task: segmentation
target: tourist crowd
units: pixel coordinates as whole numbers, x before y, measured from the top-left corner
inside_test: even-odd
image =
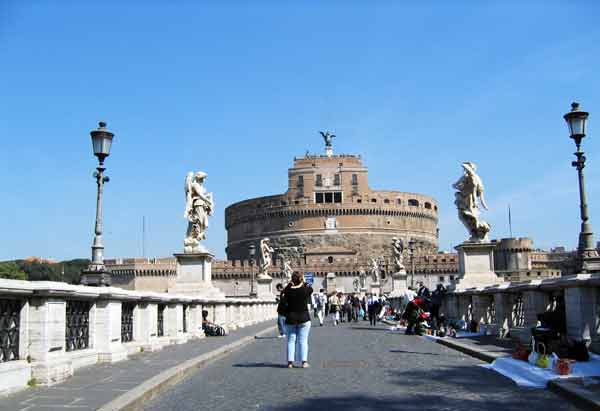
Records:
[[[321,326],[328,325],[337,326],[341,323],[348,323],[368,320],[371,326],[376,326],[378,322],[384,319],[403,323],[406,327],[406,334],[423,334],[425,327],[431,328],[434,332],[445,333],[445,322],[439,311],[446,289],[440,283],[432,293],[422,282],[416,291],[408,287],[402,297],[400,306],[392,307],[386,297],[370,293],[365,294],[336,292],[326,293],[324,289],[315,292],[310,284],[306,282],[302,274],[294,273],[289,283],[285,286],[277,283],[278,303],[278,324],[279,338],[287,338],[287,359],[289,368],[293,368],[297,352],[303,368],[309,367],[308,358],[308,341],[311,324],[310,309]]]

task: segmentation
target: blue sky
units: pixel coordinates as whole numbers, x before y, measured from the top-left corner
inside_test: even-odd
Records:
[[[216,212],[210,223],[207,246],[223,258],[226,241],[224,207],[241,199],[284,192],[293,156],[323,150],[318,130],[328,129],[336,132],[335,152],[361,154],[369,168],[371,187],[432,194],[440,203],[440,249],[449,250],[466,238],[466,231],[457,219],[450,185],[461,175],[460,161],[475,161],[485,184],[493,239],[508,236],[507,207],[511,203],[514,235],[533,237],[536,247],[576,246],[579,225],[576,171],[570,166],[574,149],[562,117],[575,98],[590,112],[589,136],[583,143],[589,159],[586,174],[592,226],[600,233],[600,142],[596,119],[600,114],[600,43],[599,6],[594,1],[462,2],[342,1],[85,1],[0,1],[0,132],[2,143],[0,169],[0,260],[36,255],[60,259],[90,256],[95,200],[94,166],[89,133],[103,119],[116,136],[106,170],[111,179],[105,191],[105,239],[107,256],[140,256],[142,215],[147,220],[147,256],[165,256],[181,250],[185,228],[183,182],[188,169],[208,172],[207,187],[216,197]]]

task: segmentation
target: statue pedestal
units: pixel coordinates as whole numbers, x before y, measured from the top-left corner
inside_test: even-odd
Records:
[[[496,245],[492,243],[465,242],[454,248],[458,251],[459,259],[459,275],[455,287],[455,291],[461,291],[469,288],[489,286],[503,282],[502,278],[497,276],[494,269],[493,251]]]
[[[256,297],[262,299],[274,299],[275,297],[273,293],[272,286],[272,278],[268,275],[259,275],[257,278],[257,290]]]
[[[225,294],[219,289],[213,286],[211,279],[211,262],[214,256],[208,252],[199,252],[197,253],[192,253],[174,254],[177,261],[177,275],[174,286],[168,288],[168,293],[173,293],[197,296],[208,298],[225,298]]]
[[[112,281],[111,274],[103,269],[99,271],[90,270],[89,268],[83,271],[82,270],[82,275],[80,281],[81,285],[96,286],[110,286]]]
[[[371,290],[371,294],[376,296],[380,296],[381,294],[381,284],[379,283],[371,283],[370,286]]]
[[[405,269],[401,269],[401,270],[397,272],[392,274],[392,290],[390,294],[390,298],[398,297],[402,296],[407,289],[407,274]]]

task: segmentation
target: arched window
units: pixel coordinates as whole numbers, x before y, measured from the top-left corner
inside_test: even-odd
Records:
[[[419,205],[419,201],[415,199],[409,199],[408,201],[408,205],[411,206],[413,206],[418,207]]]
[[[332,256],[329,256],[328,259],[328,263],[331,264],[333,263],[334,259]]]
[[[432,207],[431,203],[427,202],[425,202],[424,207],[427,209],[431,209]]]
[[[390,200],[388,199],[384,199],[384,203],[387,204],[391,203],[390,202]]]
[[[376,203],[377,201],[377,199],[376,198],[372,198],[371,201],[372,203]]]

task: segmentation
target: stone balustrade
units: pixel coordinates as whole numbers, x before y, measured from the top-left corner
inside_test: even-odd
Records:
[[[208,320],[231,330],[277,318],[275,299],[240,298],[209,299],[173,294],[131,291],[112,287],[89,287],[56,282],[36,282],[0,279],[0,395],[24,388],[29,384],[52,385],[69,378],[78,368],[98,363],[120,361],[135,353],[159,350],[168,344],[181,344],[193,338],[203,338],[204,334],[201,328],[203,309],[209,312]]]
[[[510,336],[517,337],[524,342],[528,342],[531,336],[531,328],[536,326],[539,314],[553,312],[565,320],[568,338],[588,342],[592,351],[600,353],[600,274],[580,274],[548,279],[514,283],[507,283],[481,288],[473,288],[458,292],[447,293],[443,302],[442,311],[448,319],[464,320],[468,323],[474,320],[481,324],[486,324],[491,332],[498,335],[510,332]]]

